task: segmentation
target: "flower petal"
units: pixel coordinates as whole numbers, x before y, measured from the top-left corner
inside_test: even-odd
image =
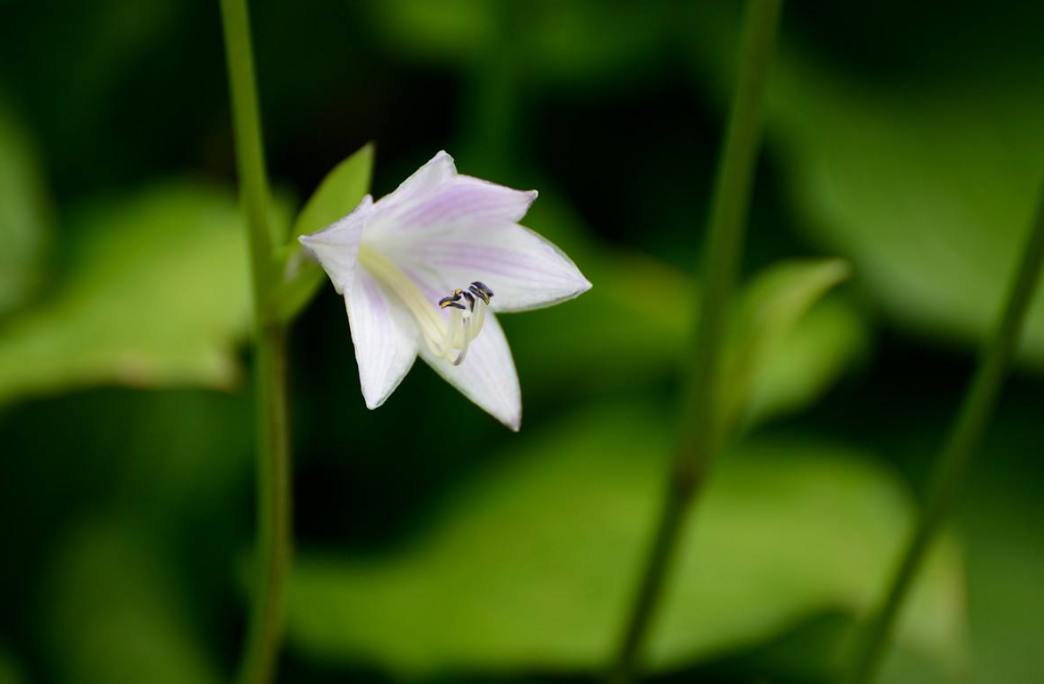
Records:
[[[375,247],[422,285],[422,290],[446,293],[476,280],[483,282],[494,291],[492,309],[499,312],[523,311],[549,306],[575,297],[590,289],[591,285],[568,256],[540,235],[517,224],[504,222],[488,224],[461,222],[414,235],[414,240],[393,242],[377,241]]]
[[[452,157],[444,151],[440,151],[430,160],[399,185],[396,190],[379,200],[376,205],[378,209],[385,211],[401,205],[410,203],[418,199],[429,195],[439,187],[457,176],[456,168]]]
[[[411,316],[394,298],[386,294],[374,278],[363,268],[358,268],[355,275],[355,280],[345,296],[352,338],[359,370],[361,390],[368,408],[373,409],[381,405],[397,387],[414,363],[418,350],[416,325]]]
[[[468,176],[459,175],[445,181],[431,192],[423,195],[417,195],[388,209],[381,206],[373,224],[372,235],[367,235],[367,240],[387,242],[417,239],[426,233],[460,225],[483,227],[492,223],[516,223],[522,219],[537,196],[537,191],[521,191]]]
[[[512,430],[518,432],[521,422],[521,394],[517,374],[511,352],[501,327],[493,314],[489,314],[480,334],[469,346],[465,360],[458,367],[443,359],[435,357],[425,345],[420,350],[421,358],[448,382],[456,387],[468,398]]]
[[[366,195],[357,207],[349,214],[330,226],[313,234],[301,236],[299,240],[317,259],[332,281],[338,293],[348,294],[355,277],[358,252],[364,229],[373,214],[373,201],[371,195]]]

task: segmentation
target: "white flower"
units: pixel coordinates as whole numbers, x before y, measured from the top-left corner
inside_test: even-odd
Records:
[[[368,195],[353,212],[326,229],[299,239],[319,261],[346,303],[364,399],[371,410],[381,405],[400,383],[418,356],[472,401],[515,431],[521,423],[521,393],[512,355],[496,314],[543,308],[575,297],[592,287],[570,259],[550,242],[518,224],[537,195],[536,191],[523,192],[457,173],[451,156],[442,151],[387,196],[376,202]]]

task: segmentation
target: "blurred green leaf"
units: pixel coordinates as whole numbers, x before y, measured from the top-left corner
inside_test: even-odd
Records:
[[[296,238],[325,228],[354,210],[370,189],[374,159],[374,145],[370,142],[338,164],[324,179],[304,207],[294,223],[288,244],[283,248],[281,257],[285,260],[284,269],[284,283],[278,297],[278,316],[283,320],[290,320],[306,306],[326,278],[325,274],[316,262],[307,256]]]
[[[790,167],[787,174],[811,235],[829,250],[849,258],[887,314],[900,326],[932,339],[970,346],[983,338],[992,325],[1021,251],[1044,179],[1044,100],[1039,91],[999,77],[988,85],[971,80],[910,88],[864,83],[791,58],[781,66],[779,84],[769,110]],[[1044,368],[1044,297],[1037,297],[1027,323],[1021,358],[1038,369]]]
[[[1030,389],[1029,405],[1024,405],[1018,419],[998,426],[996,446],[984,450],[974,482],[964,498],[959,517],[963,528],[967,530],[970,611],[975,620],[972,633],[975,659],[973,675],[969,680],[978,684],[1033,684],[1041,680],[1040,660],[1024,654],[1037,653],[1044,628],[1044,540],[1041,523],[1044,519],[1044,502],[1040,495],[1041,470],[1039,456],[1040,431],[1039,388],[1035,397]]]
[[[0,648],[0,684],[20,684],[25,680],[21,675],[20,670],[11,654]]]
[[[437,59],[452,61],[470,59],[491,41],[496,29],[497,8],[495,0],[446,0],[438,4],[419,0],[372,1],[368,6],[375,20],[376,27],[384,32],[388,39],[411,55],[417,56],[426,60]]]
[[[745,422],[748,427],[763,422],[772,417],[798,412],[814,403],[853,365],[868,354],[870,342],[867,322],[848,300],[839,296],[829,296],[813,306],[788,333],[780,338],[777,345],[758,370],[746,410]]]
[[[396,54],[410,56],[428,63],[435,61],[465,65],[468,69],[508,52],[516,57],[526,75],[551,80],[563,80],[582,85],[599,82],[609,73],[616,82],[630,73],[640,72],[659,57],[669,53],[665,48],[676,15],[668,5],[654,5],[638,0],[618,0],[610,13],[599,0],[574,0],[566,4],[550,0],[522,3],[502,2],[498,0],[447,0],[438,4],[419,0],[382,0],[369,5],[375,26],[396,50]]]
[[[409,675],[438,671],[589,670],[600,668],[615,644],[662,491],[670,447],[668,426],[661,415],[632,407],[602,408],[541,434],[531,434],[524,446],[493,457],[487,470],[444,499],[419,539],[384,555],[333,558],[303,553],[291,583],[290,638],[295,648],[316,659],[372,663]],[[911,505],[893,476],[856,451],[819,442],[774,440],[749,444],[724,459],[700,502],[699,515],[689,528],[650,654],[657,668],[672,667],[773,637],[811,613],[840,610],[850,614],[863,611],[875,597],[894,560],[911,515]],[[947,659],[961,653],[964,615],[961,565],[953,544],[945,544],[936,555],[903,626],[900,638]]]
[[[0,93],[0,317],[9,312],[25,301],[39,283],[44,252],[50,233],[50,214],[41,164],[29,133],[15,115]]]
[[[590,388],[599,392],[607,387],[634,387],[636,383],[655,383],[675,374],[689,348],[698,287],[693,279],[665,262],[635,251],[606,249],[583,239],[582,221],[551,193],[545,193],[535,205],[524,223],[534,226],[569,253],[595,287],[576,300],[555,307],[500,319],[508,332],[526,394],[561,391],[562,386]],[[763,276],[778,282],[782,289],[776,294],[789,304],[764,320],[772,343],[764,345],[750,369],[748,425],[804,407],[823,394],[866,350],[869,344],[868,325],[849,301],[840,297],[812,304],[841,272],[837,261],[806,261],[780,265],[776,276]]]
[[[764,376],[764,370],[774,355],[812,306],[832,288],[849,276],[850,269],[847,263],[838,259],[805,259],[777,263],[756,276],[746,287],[740,299],[737,318],[723,362],[720,403],[721,418],[727,431],[736,426],[747,412],[755,387],[760,389],[758,407],[763,414],[773,406],[772,389],[757,381]]]
[[[154,187],[129,198],[98,203],[80,213],[67,232],[70,236],[60,251],[69,265],[47,301],[11,320],[0,331],[0,402],[22,394],[50,392],[98,384],[122,384],[132,386],[198,385],[227,388],[239,377],[233,347],[248,325],[249,301],[246,255],[240,215],[235,198],[225,190],[179,181]]]
[[[155,537],[127,522],[102,521],[82,525],[60,550],[55,558],[44,596],[46,604],[40,613],[50,666],[54,668],[55,680],[64,684],[123,684],[127,682],[148,682],[158,684],[205,684],[224,681],[202,646],[194,638],[194,630],[174,574],[155,543]]]

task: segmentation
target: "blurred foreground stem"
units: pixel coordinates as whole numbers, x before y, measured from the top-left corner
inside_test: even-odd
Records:
[[[664,507],[610,677],[611,684],[630,683],[637,674],[691,504],[700,489],[718,447],[718,377],[728,314],[740,259],[756,157],[760,139],[761,104],[772,59],[782,0],[749,0],[744,19],[738,78],[730,115],[726,139],[718,169],[704,257],[704,295],[695,335],[695,350],[683,405],[682,424]]]
[[[976,373],[967,391],[944,448],[936,463],[926,501],[888,590],[869,622],[845,680],[851,684],[864,684],[872,680],[880,664],[901,608],[940,527],[969,473],[972,457],[997,402],[1003,380],[1015,350],[1044,262],[1044,191],[1042,191],[1036,216],[1009,291],[992,336],[982,348]]]
[[[224,28],[241,199],[247,217],[248,239],[252,276],[255,329],[255,405],[257,469],[257,569],[250,620],[237,676],[239,684],[264,684],[273,680],[283,631],[285,604],[285,586],[291,558],[289,431],[286,394],[286,328],[272,315],[277,272],[274,267],[272,237],[269,224],[269,192],[264,164],[248,14],[245,0],[221,0]]]

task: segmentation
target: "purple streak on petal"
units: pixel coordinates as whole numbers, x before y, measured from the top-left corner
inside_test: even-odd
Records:
[[[386,299],[387,295],[369,273],[364,269],[358,269],[354,284],[345,298],[350,325],[351,334],[359,369],[361,389],[367,405],[371,409],[380,406],[394,390],[411,367],[417,353],[417,345],[415,325],[407,313],[399,311]]]
[[[401,213],[395,214],[394,223],[398,229],[433,229],[449,224],[484,222],[517,222],[524,216],[537,193],[520,191],[468,177],[459,176],[451,182],[446,183],[433,193],[415,202],[401,205]]]
[[[555,278],[559,276],[559,271],[544,264],[534,263],[531,256],[511,250],[466,243],[439,242],[436,246],[426,248],[425,252],[431,265],[474,269],[509,276],[543,276]]]

